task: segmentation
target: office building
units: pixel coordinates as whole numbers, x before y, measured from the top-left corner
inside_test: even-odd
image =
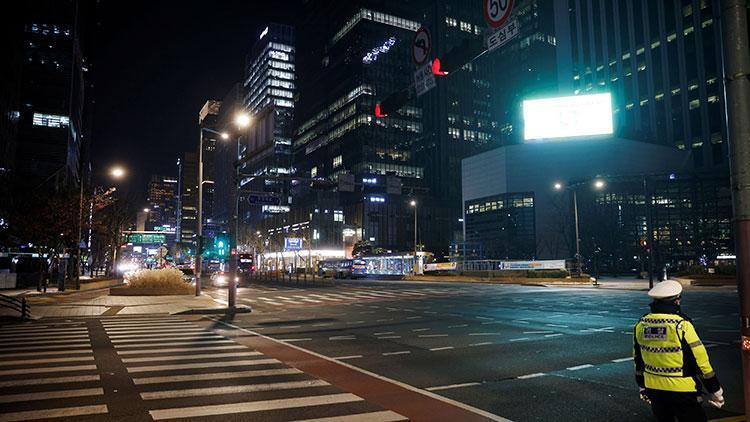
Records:
[[[3,23],[4,47],[2,70],[2,117],[0,121],[0,165],[2,172],[14,186],[35,189],[63,189],[77,186],[85,168],[90,129],[91,75],[88,60],[90,45],[96,21],[96,3],[92,1],[74,0],[53,1],[33,0],[8,9],[3,13],[9,20]]]
[[[213,214],[214,201],[215,197],[216,150],[220,137],[215,133],[203,129],[217,130],[218,115],[221,107],[221,102],[217,100],[207,100],[199,112],[198,119],[200,141],[198,147],[202,149],[202,156],[199,152],[199,157],[202,157],[203,172],[202,191],[202,204],[204,231],[208,224],[208,220]]]
[[[149,183],[147,199],[148,209],[147,218],[145,224],[145,230],[151,230],[175,233],[177,224],[177,213],[178,179],[171,176],[167,176],[153,175]]]
[[[178,221],[179,229],[177,239],[183,256],[191,254],[187,250],[193,250],[195,245],[195,236],[197,232],[197,185],[198,177],[197,173],[198,163],[198,156],[196,152],[185,152],[182,157],[178,162],[179,206],[179,217]]]

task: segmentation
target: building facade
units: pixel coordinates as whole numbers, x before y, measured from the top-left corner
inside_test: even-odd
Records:
[[[198,177],[197,173],[198,163],[198,155],[194,152],[185,152],[181,158],[177,161],[178,169],[179,200],[177,241],[180,248],[181,256],[188,255],[194,251],[197,231],[197,187]]]
[[[177,225],[177,213],[178,179],[172,176],[167,176],[153,175],[148,185],[148,190],[147,201],[149,209],[145,223],[145,230],[154,230],[175,233]]]

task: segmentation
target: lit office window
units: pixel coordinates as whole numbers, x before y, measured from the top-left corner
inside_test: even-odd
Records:
[[[40,113],[34,113],[33,116],[33,122],[32,120],[34,126],[41,126],[57,128],[65,127],[69,127],[69,117],[67,116],[46,114]]]
[[[342,155],[339,155],[333,158],[333,160],[332,165],[333,163],[333,168],[336,168],[342,165]]]

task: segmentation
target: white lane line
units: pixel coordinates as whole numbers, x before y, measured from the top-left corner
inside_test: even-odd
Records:
[[[529,324],[529,322],[528,321],[520,320],[512,320],[511,322],[519,323],[524,324]]]
[[[446,328],[459,328],[466,327],[469,325],[467,324],[460,324],[456,325],[451,325]]]
[[[231,357],[246,357],[263,355],[262,353],[254,351],[246,351],[248,352],[226,353],[194,354],[186,355],[150,357],[134,358],[124,358],[120,360],[125,363],[151,362],[166,361],[176,361],[200,359],[213,359]]]
[[[393,331],[388,331],[386,332],[377,332],[372,334],[375,336],[379,336],[391,334],[395,334],[394,333]]]
[[[552,324],[546,324],[546,326],[560,328],[569,328],[569,326],[568,325]]]
[[[427,335],[418,335],[419,338],[427,338],[444,337],[448,337],[448,334],[429,334]]]
[[[136,333],[147,333],[151,332],[155,333],[162,332],[173,332],[176,328],[182,331],[186,331],[190,329],[202,329],[192,324],[186,324],[178,326],[153,326],[151,327],[147,326],[141,327],[119,328],[105,329],[108,334]]]
[[[420,328],[418,329],[412,329],[413,332],[417,332],[428,331],[431,329],[429,328]]]
[[[231,345],[229,346],[201,347],[200,348],[190,347],[178,348],[156,349],[143,350],[139,349],[137,350],[119,351],[118,354],[127,356],[127,355],[150,354],[172,353],[189,352],[217,351],[226,350],[246,349],[246,346],[240,345]]]
[[[45,340],[23,341],[16,341],[8,343],[3,343],[0,352],[4,350],[9,350],[4,346],[26,346],[30,347],[35,348],[39,345],[49,345],[54,344],[67,345],[71,345],[75,344],[77,348],[84,344],[89,343],[89,338],[79,339],[55,340]]]
[[[183,336],[179,335],[172,337],[171,335],[164,338],[144,338],[122,339],[112,339],[111,342],[116,347],[131,343],[137,343],[145,345],[152,345],[159,344],[153,342],[166,341],[177,341],[198,340],[202,340],[206,339],[213,340],[223,339],[223,337],[207,331],[204,335]]]
[[[0,421],[5,422],[26,421],[42,419],[59,418],[78,416],[100,414],[104,414],[108,413],[108,409],[106,405],[93,405],[91,406],[83,406],[27,411],[0,414]]]
[[[402,337],[399,335],[389,335],[387,336],[380,336],[376,338],[378,339],[397,339]]]
[[[200,348],[205,345],[234,343],[232,340],[226,339],[221,340],[201,341],[183,341],[160,343],[134,344],[130,344],[114,345],[114,347],[118,349],[131,348],[138,348],[139,351],[157,352],[162,349],[157,348],[159,347],[168,346],[191,346],[196,348]]]
[[[486,336],[501,335],[501,333],[500,333],[481,332],[477,333],[470,333],[467,335],[472,336]]]
[[[312,341],[314,339],[310,338],[291,338],[285,339],[279,338],[277,340],[289,343],[296,342]]]
[[[476,316],[477,319],[488,320],[492,320],[492,318],[480,316]]]
[[[172,330],[165,332],[157,332],[152,334],[142,333],[125,333],[113,335],[108,333],[108,335],[111,340],[116,340],[134,338],[144,338],[144,339],[157,337],[160,338],[165,338],[185,336],[193,336],[214,334],[199,328],[195,329],[174,331],[176,330]]]
[[[303,302],[298,301],[291,299],[282,299],[284,304],[285,303],[299,305],[303,304]],[[281,298],[279,297],[278,297],[276,298]]]
[[[161,322],[153,322],[131,323],[101,323],[107,331],[112,330],[139,329],[142,329],[150,327],[166,328],[171,327],[190,326],[194,326],[194,324],[188,321],[180,320],[182,321],[167,322],[169,323]]]
[[[282,303],[270,300],[265,300],[265,304],[268,304],[276,306],[283,306],[284,304]]]
[[[78,349],[82,347],[91,347],[89,341],[84,342],[69,344],[54,345],[38,346],[34,345],[31,347],[0,347],[0,356],[4,356],[4,352],[17,351],[25,351],[32,352],[30,351],[53,349]],[[60,351],[60,353],[64,353],[68,351]]]
[[[340,301],[340,299],[331,297],[325,295],[315,294],[309,294],[309,296],[316,297],[324,300],[339,301]]]
[[[94,365],[78,365],[76,366],[58,366],[54,367],[34,368],[17,369],[9,370],[4,370],[0,371],[0,376],[12,375],[27,374],[37,373],[68,372],[75,371],[96,370],[98,366]]]
[[[341,360],[345,360],[362,358],[364,356],[360,355],[348,355],[350,356],[345,356],[333,357],[330,359]]]
[[[312,327],[322,327],[335,325],[332,323],[319,323],[317,324],[313,324]],[[257,328],[253,328],[256,329],[261,328],[263,327],[259,327]]]
[[[153,410],[148,411],[154,420],[158,420],[207,416],[246,413],[284,409],[330,405],[363,401],[363,399],[355,395],[347,393],[328,395],[270,400],[217,405],[196,406],[177,408]]]
[[[91,388],[89,389],[84,389],[64,390],[44,392],[4,395],[0,395],[0,403],[8,403],[29,401],[34,402],[40,400],[44,400],[66,398],[96,396],[104,395],[104,390],[101,388]],[[2,414],[0,414],[0,420],[2,420]]]
[[[41,330],[17,332],[9,333],[5,332],[0,332],[0,339],[22,338],[29,337],[48,336],[53,335],[56,337],[68,336],[77,335],[86,335],[89,331],[85,328],[76,329],[54,330]]]
[[[292,422],[396,422],[407,421],[408,419],[397,413],[387,410],[389,411],[383,411],[337,416],[327,417],[312,419],[298,420]]]
[[[347,335],[345,336],[333,336],[328,338],[328,340],[334,341],[341,340],[355,340],[355,336],[351,335]]]
[[[299,325],[284,325],[276,327],[279,329],[297,329],[302,327]]]
[[[547,374],[543,373],[532,373],[534,374],[530,374],[519,376],[518,375],[517,379],[529,379],[544,376]]]
[[[51,384],[68,383],[83,382],[100,381],[100,375],[87,375],[85,376],[75,376],[53,377],[26,379],[6,381],[0,381],[0,388],[36,385]]]
[[[296,381],[273,383],[267,383],[247,385],[240,385],[221,387],[215,387],[174,390],[147,392],[140,393],[141,398],[145,400],[152,400],[178,398],[206,396],[247,393],[309,388],[328,386],[331,384],[321,380],[305,380],[303,381]]]
[[[479,343],[475,343],[469,344],[470,347],[474,347],[488,345],[494,344],[491,342],[481,342]]]
[[[548,338],[562,336],[564,335],[561,333],[556,333],[552,334],[546,334],[544,337]]]
[[[530,338],[524,337],[523,338],[519,338],[509,339],[510,342],[514,342],[527,340]]]
[[[425,390],[430,391],[436,391],[467,387],[480,385],[480,383],[478,382],[468,382],[470,383],[465,383],[448,385],[429,387],[425,388]]]
[[[47,351],[41,352],[37,351],[20,353],[0,354],[0,358],[4,359],[11,358],[34,358],[42,356],[47,356],[51,355],[58,356],[62,353],[67,355],[86,354],[91,354],[94,352],[90,349],[73,349],[75,350],[55,351]]]
[[[455,348],[452,346],[447,346],[445,347],[430,348],[429,351],[433,351],[431,352],[437,351],[450,350]]]
[[[157,384],[201,381],[204,380],[221,380],[243,378],[261,377],[283,375],[302,374],[303,372],[294,368],[283,368],[279,369],[257,370],[233,372],[181,375],[138,378],[132,378],[135,385]]]
[[[407,320],[416,319],[420,319],[423,317],[421,316],[410,316],[406,318]]]
[[[387,322],[395,320],[392,318],[386,318],[384,319],[377,319],[376,322]]]
[[[610,361],[617,363],[631,361],[635,359],[632,357],[626,357],[624,358],[614,359]]]
[[[35,364],[58,363],[67,362],[73,362],[94,361],[94,356],[84,356],[82,357],[74,357],[52,358],[31,359],[15,360],[0,360],[0,368],[8,366],[24,365]],[[4,356],[0,356],[0,357],[4,358]]]
[[[407,350],[407,351],[386,352],[382,353],[383,356],[390,356],[397,355],[410,354],[411,352]]]
[[[196,369],[222,367],[247,366],[270,364],[276,364],[280,363],[278,360],[270,358],[268,359],[245,360],[226,362],[207,362],[183,364],[159,365],[154,365],[126,368],[129,373],[176,370],[187,369]]]
[[[348,324],[363,324],[366,322],[362,320],[358,320],[360,321],[350,321],[346,323]]]
[[[554,333],[554,331],[524,331],[523,334],[547,334]]]
[[[567,370],[574,371],[589,368],[593,367],[593,365],[589,364],[582,364],[584,365],[580,365],[566,368]]]

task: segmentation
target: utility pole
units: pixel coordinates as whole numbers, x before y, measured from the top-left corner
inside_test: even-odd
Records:
[[[644,204],[646,208],[646,245],[648,252],[648,265],[649,289],[653,288],[654,272],[653,245],[653,213],[652,204],[653,200],[648,189],[647,176],[643,175],[642,178],[642,183],[644,195]]]
[[[575,188],[572,189],[574,210],[575,232],[575,239],[576,254],[575,256],[576,260],[577,274],[580,278],[582,274],[582,266],[580,250],[580,241],[579,224],[578,209],[577,192]]]
[[[198,192],[197,205],[197,223],[196,232],[197,234],[195,262],[195,274],[196,278],[195,289],[195,295],[200,297],[201,293],[202,261],[203,241],[203,165],[204,131],[200,129],[199,146],[198,173],[198,184],[197,188]]]
[[[741,356],[743,375],[745,414],[750,416],[750,122],[748,118],[750,110],[750,51],[748,47],[747,0],[721,0],[721,25],[723,44],[723,59],[730,160],[730,178],[733,206],[734,228],[738,284],[740,303]]]

